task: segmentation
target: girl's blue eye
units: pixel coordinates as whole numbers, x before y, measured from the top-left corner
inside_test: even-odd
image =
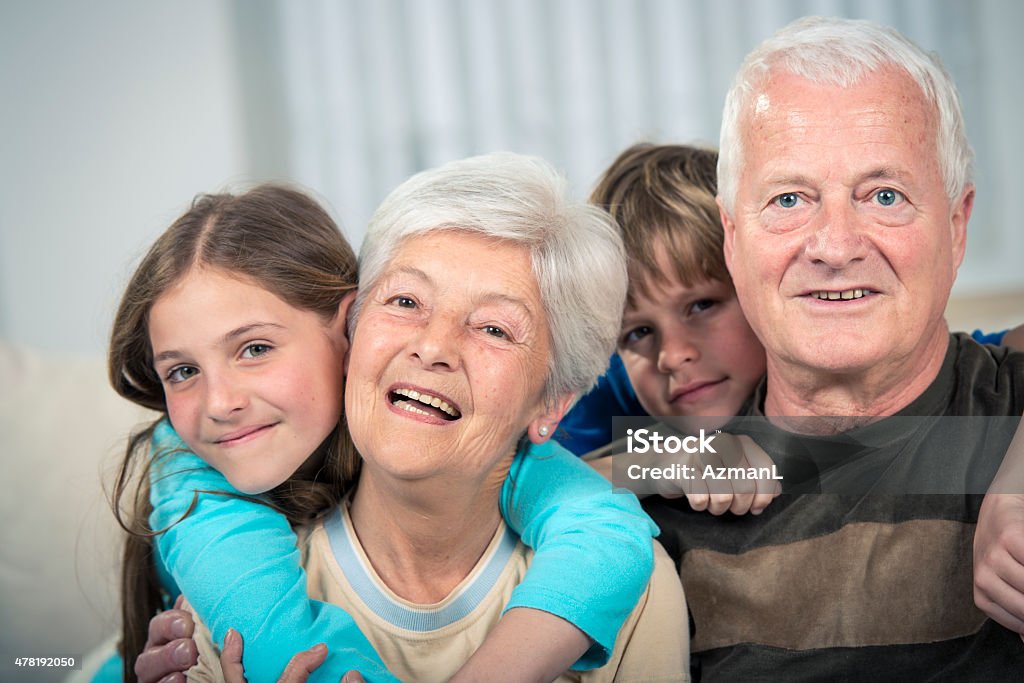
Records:
[[[246,346],[242,353],[243,358],[256,358],[264,355],[269,352],[272,348],[270,345],[263,343],[253,343]]]
[[[902,193],[890,188],[883,188],[875,193],[874,197],[879,204],[883,206],[892,206],[902,201],[904,197]]]
[[[192,366],[178,366],[171,369],[167,376],[167,380],[171,383],[178,383],[186,381],[199,373],[199,369]]]
[[[775,199],[775,203],[782,208],[792,208],[798,204],[799,196],[795,193],[785,193],[780,195]]]

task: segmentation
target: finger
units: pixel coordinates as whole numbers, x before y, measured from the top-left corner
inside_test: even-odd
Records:
[[[980,599],[976,591],[975,597],[975,601],[978,607],[987,615],[995,621],[1010,630],[1019,633],[1024,637],[1024,621],[1011,614],[998,604],[983,598]]]
[[[146,648],[162,646],[175,640],[185,638],[191,638],[194,631],[194,622],[190,613],[178,608],[162,612],[154,616],[149,622]]]
[[[328,650],[325,644],[321,643],[316,645],[309,649],[298,653],[293,656],[282,675],[278,680],[278,683],[305,683],[311,673],[317,669],[325,660]]]
[[[365,680],[358,671],[350,671],[345,674],[341,679],[341,683],[365,683]]]
[[[710,502],[710,495],[706,492],[701,493],[687,493],[686,497],[692,509],[696,511],[704,511],[707,509]]]
[[[242,662],[243,646],[242,636],[233,628],[228,630],[220,657],[220,663],[225,683],[247,683]]]
[[[181,609],[184,602],[184,593],[178,595],[173,606],[175,610]]]
[[[711,493],[708,507],[708,511],[713,515],[720,516],[730,509],[735,497],[733,493]]]
[[[175,676],[175,674],[182,674],[198,662],[198,653],[195,643],[191,638],[175,640],[156,647],[150,647],[143,651],[136,660],[134,670],[140,683],[151,683],[166,679],[184,681],[184,675]]]

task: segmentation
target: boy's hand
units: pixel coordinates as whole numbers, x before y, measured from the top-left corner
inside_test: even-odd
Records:
[[[702,476],[709,465],[716,474],[720,468],[741,468],[746,472],[752,467],[759,473],[765,470],[770,472],[774,463],[765,451],[748,436],[718,433],[715,438],[715,453],[694,454],[690,463],[695,476],[687,480],[660,480],[659,493],[666,497],[678,497],[684,494],[693,509],[699,511],[706,510],[714,515],[721,515],[728,511],[738,515],[749,513],[759,515],[781,491],[779,480],[760,478],[749,479],[732,477],[719,479]]]

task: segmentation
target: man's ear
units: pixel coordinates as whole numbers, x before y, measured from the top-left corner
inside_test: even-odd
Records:
[[[556,400],[554,404],[543,413],[539,415],[529,424],[528,431],[529,439],[535,444],[541,444],[553,437],[560,421],[572,405],[575,395],[568,392]]]
[[[974,185],[969,185],[953,209],[951,215],[951,226],[952,251],[954,262],[954,274],[960,266],[964,257],[966,245],[966,230],[972,212],[975,193]]]
[[[733,249],[733,245],[735,234],[735,224],[730,217],[722,198],[719,194],[716,198],[716,203],[718,207],[724,235],[723,246],[724,257],[727,268],[731,273],[731,264]]]

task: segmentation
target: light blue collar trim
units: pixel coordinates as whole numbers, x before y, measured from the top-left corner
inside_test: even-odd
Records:
[[[442,608],[412,608],[396,601],[382,590],[371,576],[355,546],[355,540],[350,533],[340,507],[329,516],[324,525],[334,557],[349,583],[360,598],[374,613],[396,627],[415,632],[426,632],[439,629],[463,619],[475,609],[494,586],[517,547],[518,540],[515,534],[505,526],[500,541],[476,569],[477,574],[474,580],[461,588],[458,596]]]

